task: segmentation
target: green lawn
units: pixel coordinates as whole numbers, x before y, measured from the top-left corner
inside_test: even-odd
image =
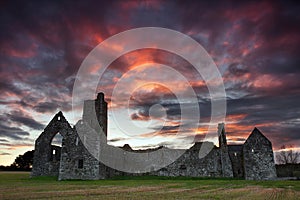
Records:
[[[213,179],[195,178],[179,177],[175,178],[159,177],[119,177],[109,180],[87,181],[58,181],[53,177],[40,177],[31,179],[28,172],[0,172],[0,199],[91,199],[282,199],[286,200],[295,199],[300,199],[300,181],[251,181],[228,179]]]

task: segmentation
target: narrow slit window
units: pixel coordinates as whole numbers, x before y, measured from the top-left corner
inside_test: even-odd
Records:
[[[54,149],[53,148],[52,154],[55,155],[56,154],[56,150]]]
[[[79,140],[79,138],[77,136],[76,139],[75,145],[78,146]]]
[[[78,168],[81,169],[83,168],[83,159],[79,159],[78,162]]]
[[[180,165],[180,168],[178,169],[182,170],[186,170],[186,166],[184,165]]]
[[[58,120],[60,120],[60,116],[58,116]]]

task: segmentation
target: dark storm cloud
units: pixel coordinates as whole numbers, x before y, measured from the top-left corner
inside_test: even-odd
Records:
[[[0,142],[10,142],[6,139],[0,139]]]
[[[87,6],[88,2],[71,2],[67,1],[63,2],[42,1],[34,2],[11,1],[3,4],[1,8],[1,17],[0,25],[2,30],[0,36],[2,57],[7,61],[1,65],[1,69],[9,72],[10,77],[1,76],[2,80],[8,85],[1,85],[18,95],[23,95],[11,83],[12,78],[16,81],[24,82],[31,86],[50,83],[55,83],[51,89],[56,90],[60,84],[64,85],[67,78],[74,74],[77,70],[85,55],[91,50],[93,43],[89,43],[88,36],[83,38],[84,30],[78,26],[82,26],[86,22],[87,13],[94,24],[104,18],[103,2],[101,7],[97,6]],[[100,32],[99,25],[94,27],[90,24],[93,33],[97,34],[97,28]],[[43,93],[47,87],[41,87],[39,91]],[[105,28],[101,28],[102,35]],[[72,92],[66,91],[69,95]],[[96,2],[89,2],[91,4]]]
[[[35,129],[39,130],[43,128],[43,125],[33,119],[29,116],[23,116],[23,113],[19,112],[15,112],[7,114],[1,115],[0,116],[0,141],[2,145],[6,144],[10,144],[11,140],[13,140],[18,141],[16,140],[28,141],[32,142],[33,141],[29,139],[30,133],[26,131],[21,127],[18,127],[22,125],[23,125],[33,129]]]
[[[298,134],[300,122],[298,121],[300,115],[299,100],[300,97],[298,93],[294,95],[275,96],[266,96],[238,99],[227,100],[228,106],[228,111],[227,115],[234,115],[242,113],[247,114],[244,118],[236,123],[236,125],[247,127],[252,127],[256,126],[260,128],[269,139],[274,143],[274,147],[278,147],[280,141],[288,143],[293,143],[300,139]],[[246,133],[236,132],[236,130],[230,130],[226,129],[229,135],[242,135]],[[282,140],[279,139],[281,136]]]
[[[184,17],[186,33],[190,30],[194,30],[195,34],[191,35],[198,40],[196,33],[207,31],[209,43],[206,47],[210,52],[213,48],[213,57],[225,55],[230,56],[232,60],[237,59],[242,60],[245,70],[258,75],[266,73],[272,74],[295,73],[299,74],[299,60],[298,56],[300,49],[300,28],[296,25],[300,23],[298,15],[300,9],[298,3],[285,2],[279,1],[272,2],[264,1],[238,2],[224,1],[222,3],[213,1],[211,2],[202,2],[195,5],[190,0],[183,5]],[[256,7],[262,7],[263,12],[258,11]],[[227,42],[228,46],[222,46],[223,42]],[[195,27],[195,20],[199,25]],[[232,65],[229,60],[228,65]]]
[[[153,3],[158,5],[151,5],[151,2],[152,1],[148,1],[150,5],[145,4],[141,3],[141,5],[130,13],[130,20],[132,24],[136,27],[144,26],[153,27],[151,26],[165,27],[176,30],[180,29],[181,24],[177,22],[181,20],[180,16],[180,13],[176,12],[173,11],[179,8],[177,6],[174,2],[170,1],[156,1],[156,4],[154,0]]]
[[[160,134],[168,134],[177,133],[180,127],[184,125],[178,126],[180,125],[172,125],[174,126],[168,125],[166,125],[162,127],[153,127],[154,130],[158,130]]]
[[[299,103],[300,94],[294,94],[296,95],[282,96],[278,96],[274,97],[272,96],[266,96],[238,99],[231,99],[227,100],[228,110],[227,115],[233,114],[244,113],[248,115],[244,120],[244,121],[254,125],[256,124],[269,122],[269,123],[277,121],[278,122],[295,119],[299,116],[300,112]]]
[[[7,95],[8,94],[14,94],[16,95],[23,94],[22,90],[13,85],[11,81],[6,82],[8,81],[4,79],[3,79],[1,80],[0,81],[0,88],[1,94]]]
[[[266,12],[259,12],[253,15],[253,10],[249,9],[250,12],[245,11],[243,20],[251,20],[252,24],[246,23],[244,21],[240,22],[237,37],[243,41],[235,48],[237,49],[248,50],[249,52],[244,58],[243,60],[249,71],[256,74],[279,74],[281,75],[291,73],[295,73],[299,74],[299,60],[298,56],[300,49],[299,45],[300,43],[300,35],[299,37],[300,28],[296,24],[300,23],[299,17],[296,17],[299,10],[299,4],[293,5],[296,3],[286,3],[278,1],[271,4],[268,2],[262,2],[261,5],[266,8]],[[234,15],[239,15],[237,9],[231,13]],[[239,51],[232,49],[231,53]],[[246,8],[249,4],[245,3],[244,7]],[[245,33],[250,35],[245,38]]]
[[[112,138],[114,139],[110,139],[107,141],[111,142],[115,142],[127,140],[127,138]]]
[[[7,155],[12,155],[10,153],[2,152],[0,152],[0,155],[4,156]]]
[[[144,116],[146,115],[141,115],[142,112],[139,111],[139,113],[134,113],[130,115],[132,116],[130,116],[132,120],[149,120],[149,116],[148,115]]]
[[[42,102],[44,103],[40,103],[33,108],[38,112],[42,113],[47,112],[51,112],[55,111],[58,107],[57,104],[50,102]]]
[[[25,131],[20,128],[16,127],[11,127],[6,125],[2,122],[0,122],[0,137],[3,137],[16,140],[20,140],[25,139],[23,138],[29,136],[29,133]],[[3,138],[2,140],[4,140]]]
[[[19,142],[9,143],[0,143],[0,146],[4,149],[8,150],[6,151],[15,150],[19,148],[31,148],[32,150],[33,145],[32,141],[28,142],[24,142],[24,140],[23,140]]]
[[[233,63],[229,65],[228,68],[229,73],[235,76],[240,76],[246,74],[244,73],[248,73],[248,70],[244,68],[246,67],[238,63]]]
[[[163,106],[166,112],[167,118],[170,119],[180,119],[181,115],[180,104],[176,103],[165,103],[164,100],[158,101],[152,101],[151,103],[150,99],[147,104],[143,103],[137,104],[131,107],[135,109],[135,113],[131,114],[131,119],[136,120],[150,120],[149,111],[152,105],[159,104]]]
[[[42,130],[44,127],[44,125],[40,123],[35,120],[30,116],[29,115],[25,115],[21,112],[13,111],[15,112],[9,113],[11,114],[6,114],[7,119],[8,119],[12,122],[17,124],[24,125],[30,128],[37,130]]]
[[[132,119],[135,120],[149,120],[149,110],[153,105],[158,104],[162,106],[165,110],[166,111],[167,119],[174,120],[180,120],[182,116],[181,113],[181,107],[184,104],[185,109],[189,109],[194,110],[194,104],[192,103],[179,103],[174,96],[171,103],[169,98],[157,100],[156,98],[152,98],[156,96],[156,94],[154,93],[148,93],[147,96],[151,98],[147,98],[149,100],[147,101],[136,102],[130,106],[137,111],[131,115]],[[208,100],[201,99],[198,103],[200,115],[201,115],[200,121],[202,122],[207,121],[211,114],[211,102]],[[189,119],[184,119],[187,120]]]
[[[240,99],[227,99],[227,114],[229,123],[232,117],[242,114],[246,115],[240,120],[236,120],[234,125],[248,127],[250,132],[255,126],[259,126],[267,136],[274,144],[277,148],[279,138],[285,135],[286,137],[285,141],[289,143],[300,139],[298,133],[300,122],[296,120],[300,115],[299,102],[300,96],[298,95],[268,96],[247,97]],[[163,100],[159,102],[155,101],[152,103],[161,103],[167,111],[167,119],[180,119],[181,113],[180,104],[175,104],[165,103]],[[199,123],[207,123],[210,119],[211,105],[209,101],[205,102],[199,102],[200,112],[201,117]],[[149,101],[147,105],[139,105],[140,110],[132,115],[132,120],[149,120],[149,116],[148,114],[151,103]],[[249,133],[243,130],[227,129],[228,136],[245,136],[243,137],[235,138],[234,141],[241,141],[245,139]],[[160,134],[172,134],[178,131],[178,125],[167,126],[161,129]],[[198,135],[197,139],[205,137]],[[160,129],[160,127],[153,127],[154,131],[156,128]],[[180,125],[184,127],[184,124]]]

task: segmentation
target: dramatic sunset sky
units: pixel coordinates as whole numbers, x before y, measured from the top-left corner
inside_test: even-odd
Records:
[[[139,27],[163,27],[181,32],[191,37],[202,45],[215,62],[223,78],[227,97],[227,106],[226,127],[228,142],[232,144],[242,144],[256,125],[272,141],[275,152],[282,145],[293,145],[295,149],[300,150],[300,4],[295,1],[258,1],[242,2],[222,1],[218,3],[210,1],[123,1],[11,1],[1,1],[0,6],[0,113],[0,165],[10,165],[16,156],[34,148],[34,141],[57,112],[61,110],[69,122],[74,126],[81,114],[81,110],[75,110],[78,114],[72,114],[72,90],[78,69],[89,52],[104,40],[120,32]],[[142,127],[146,127],[143,131],[125,135],[120,132],[117,125],[109,118],[108,140],[110,144],[120,146],[127,143],[138,148],[162,145],[177,147],[185,146],[184,138],[175,138],[178,128],[187,124],[189,119],[180,120],[180,104],[176,99],[175,93],[185,92],[186,88],[180,81],[165,74],[160,64],[172,67],[187,79],[197,95],[201,116],[198,130],[186,130],[186,135],[200,140],[205,133],[210,117],[210,97],[205,82],[190,64],[182,58],[170,52],[152,49],[141,49],[121,56],[110,65],[98,85],[98,91],[103,91],[111,109],[115,109],[122,115]],[[124,94],[134,88],[129,100],[130,112],[122,101],[110,103],[112,92],[120,77],[126,77],[126,83],[123,87]],[[158,109],[165,111],[165,115],[159,116],[149,125],[149,108],[156,104]],[[156,81],[159,76],[161,84],[140,84],[146,76]],[[160,130],[155,126],[164,120],[164,127]],[[144,139],[140,142],[135,140],[135,134]]]

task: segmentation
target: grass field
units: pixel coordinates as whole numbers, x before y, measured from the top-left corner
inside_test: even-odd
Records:
[[[230,199],[283,199],[285,200],[300,199],[300,181],[251,181],[227,179],[211,179],[195,178],[179,177],[175,178],[159,177],[120,177],[108,180],[88,181],[58,181],[53,177],[40,177],[31,179],[28,172],[0,172],[0,200],[9,199],[140,199]]]

